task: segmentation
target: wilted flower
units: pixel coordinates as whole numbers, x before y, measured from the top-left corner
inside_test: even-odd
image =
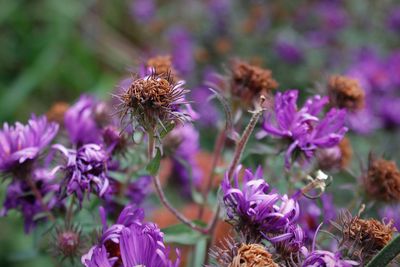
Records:
[[[148,59],[145,64],[146,71],[144,72],[147,74],[151,74],[151,70],[152,71],[157,75],[167,74],[170,73],[172,78],[174,79],[174,82],[177,82],[178,76],[179,76],[177,71],[174,67],[172,61],[172,57],[169,55],[166,55],[162,56],[156,56]],[[150,71],[150,73],[146,73]]]
[[[340,108],[344,108],[350,111],[356,111],[361,109],[364,107],[365,93],[363,89],[362,89],[358,80],[343,76],[338,75],[334,75],[330,77],[328,85],[328,92],[330,101],[332,105]]]
[[[395,162],[382,159],[376,159],[371,155],[369,159],[369,164],[367,173],[363,175],[363,179],[365,188],[369,196],[387,202],[396,201],[400,200],[400,173]]]
[[[109,181],[107,175],[107,162],[109,158],[106,152],[102,148],[102,147],[96,144],[86,144],[76,150],[72,149],[68,149],[61,145],[57,144],[52,147],[61,152],[65,157],[67,161],[65,165],[58,166],[65,171],[65,177],[62,183],[62,187],[61,198],[65,195],[75,194],[81,203],[85,192],[88,193],[92,192],[96,193],[101,197],[106,191],[109,185]]]
[[[327,97],[322,98],[318,95],[306,101],[305,105],[300,110],[297,107],[298,90],[290,90],[283,93],[277,93],[275,100],[274,116],[270,113],[266,114],[263,126],[264,131],[258,133],[259,139],[268,135],[272,135],[289,140],[290,144],[285,155],[285,164],[288,169],[290,166],[290,160],[293,153],[296,149],[301,151],[307,158],[311,158],[317,148],[329,148],[338,144],[348,129],[344,126],[346,111],[333,108],[321,119],[317,116],[328,101]]]
[[[375,219],[362,219],[357,216],[353,217],[349,212],[343,212],[340,217],[338,223],[334,224],[340,231],[342,235],[342,243],[350,252],[350,256],[364,263],[368,261],[373,256],[390,242],[396,229],[393,226],[393,222],[391,221],[387,224],[386,224]]]
[[[8,186],[2,210],[0,214],[2,216],[6,216],[9,210],[14,209],[19,210],[24,218],[25,232],[30,232],[38,221],[43,219],[36,215],[48,211],[43,209],[43,205],[47,206],[49,210],[57,205],[57,199],[53,196],[59,189],[59,185],[51,183],[55,177],[53,172],[43,169],[35,169],[30,178],[43,198],[39,200],[33,192],[29,184],[26,180],[15,180],[10,184]],[[47,199],[47,203],[42,203],[43,199]]]
[[[259,99],[260,95],[265,95],[269,94],[272,90],[277,88],[278,84],[272,77],[272,73],[270,70],[261,68],[257,66],[252,65],[244,61],[239,60],[235,59],[237,60],[232,60],[230,68],[231,74],[232,76],[230,80],[230,92],[232,96],[236,98],[241,102],[246,105],[251,105],[253,101]]]
[[[64,124],[67,131],[70,139],[72,143],[79,146],[90,143],[99,143],[101,134],[100,135],[100,130],[96,121],[95,111],[97,103],[93,97],[87,95],[83,95],[76,103],[69,108],[65,114],[65,119]]]
[[[123,267],[142,266],[156,266],[177,267],[180,261],[172,262],[169,258],[169,251],[165,246],[163,240],[163,234],[155,224],[151,223],[143,222],[144,215],[143,210],[133,208],[132,206],[127,206],[121,213],[116,223],[110,227],[104,226],[102,237],[97,245],[93,246],[87,254],[83,255],[81,260],[83,265],[87,267],[92,267],[119,266]],[[102,215],[103,224],[105,224],[105,215],[103,210]]]
[[[56,122],[61,125],[65,124],[64,123],[64,117],[66,112],[69,108],[69,104],[65,102],[55,102],[50,108],[47,112],[46,115],[47,119],[52,122]]]
[[[261,231],[265,234],[274,233],[278,233],[298,218],[299,208],[297,201],[286,196],[281,196],[276,193],[269,193],[269,186],[261,177],[262,173],[260,167],[254,175],[247,168],[244,172],[242,186],[239,186],[239,177],[241,166],[239,166],[233,176],[234,186],[232,186],[227,174],[222,184],[222,190],[224,194],[223,198],[223,202],[226,209],[228,220],[242,233],[250,240],[259,240]]]
[[[217,246],[211,249],[210,254],[215,263],[210,266],[227,267],[239,267],[243,266],[254,267],[277,267],[278,265],[273,261],[272,256],[268,251],[266,251],[265,247],[259,244],[248,244],[235,242],[233,239],[229,238]]]
[[[31,163],[38,158],[40,154],[49,143],[53,140],[57,133],[59,126],[55,123],[48,123],[46,116],[37,117],[33,115],[26,126],[18,122],[13,127],[4,122],[3,128],[0,131],[0,173],[5,174],[13,174],[17,178],[24,179],[30,172]]]
[[[182,88],[184,81],[179,81],[175,83],[170,73],[166,74],[161,74],[151,73],[153,74],[133,80],[129,87],[120,95],[117,97],[121,100],[120,107],[120,114],[122,119],[129,115],[135,126],[140,126],[146,131],[155,131],[157,126],[163,126],[173,121],[175,121],[183,123],[190,120],[190,116],[182,110],[180,109],[182,105],[186,104],[185,95],[188,91]]]

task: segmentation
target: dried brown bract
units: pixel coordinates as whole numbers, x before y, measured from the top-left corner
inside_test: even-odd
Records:
[[[365,94],[358,81],[354,79],[344,76],[338,75],[334,75],[330,77],[328,85],[328,92],[330,99],[332,105],[341,108],[345,108],[351,111],[356,111],[362,109],[364,106]]]
[[[382,159],[376,159],[372,156],[370,156],[368,169],[367,173],[363,176],[365,188],[368,194],[372,197],[376,199],[388,202],[399,201],[400,199],[400,172],[395,162]]]
[[[148,59],[145,65],[148,68],[154,69],[154,73],[158,75],[162,74],[166,74],[170,73],[171,74],[171,78],[174,79],[174,83],[178,77],[178,73],[173,66],[172,59],[170,55],[164,55],[162,56],[156,56]]]
[[[120,99],[119,112],[122,121],[127,115],[135,126],[140,126],[146,131],[156,131],[158,125],[162,126],[173,121],[183,123],[190,120],[190,116],[181,109],[181,105],[186,104],[185,95],[188,91],[183,88],[184,81],[175,82],[170,73],[164,74],[157,74],[153,72],[152,74],[142,78],[134,79],[128,88],[121,94],[117,96]]]
[[[219,247],[211,249],[210,255],[216,262],[220,267],[276,267],[279,265],[274,262],[270,253],[265,250],[265,247],[259,244],[241,244],[236,242],[232,239],[226,239],[225,242],[221,243]]]
[[[58,123],[62,125],[64,124],[64,116],[69,107],[69,104],[65,102],[57,102],[53,104],[46,114],[46,118],[47,117],[49,121],[53,121]]]
[[[260,95],[268,95],[270,92],[278,87],[278,83],[273,79],[271,70],[261,68],[257,66],[252,65],[244,61],[239,60],[235,59],[236,60],[232,60],[230,68],[232,77],[230,82],[231,90],[232,95],[240,99],[240,101],[247,105],[251,105],[254,100],[258,101]]]
[[[343,237],[342,243],[348,247],[350,256],[352,256],[365,263],[392,240],[393,234],[396,230],[392,221],[386,224],[375,219],[362,219],[357,216],[353,217],[349,212],[341,213],[339,223]]]

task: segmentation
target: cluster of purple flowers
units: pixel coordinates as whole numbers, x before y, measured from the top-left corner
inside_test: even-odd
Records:
[[[143,210],[135,208],[131,206],[126,206],[120,215],[114,225],[107,227],[104,209],[100,209],[101,216],[103,223],[103,232],[98,244],[92,247],[87,254],[83,255],[81,260],[83,265],[87,267],[105,267],[120,266],[124,267],[139,266],[156,266],[177,267],[179,264],[179,259],[174,262],[169,259],[169,249],[164,245],[163,238],[163,234],[155,223],[143,222],[144,216]],[[176,255],[180,256],[178,250]]]
[[[361,52],[356,62],[348,71],[348,75],[357,78],[365,91],[366,96],[366,100],[365,108],[358,112],[349,114],[350,127],[359,133],[367,134],[375,130],[383,127],[390,128],[398,128],[400,125],[400,120],[398,115],[400,111],[400,96],[399,92],[400,82],[399,76],[400,62],[400,52],[394,52],[383,59],[371,50]]]
[[[257,134],[258,138],[262,138],[268,135],[279,137],[290,142],[285,155],[285,165],[289,169],[292,155],[297,151],[300,151],[309,159],[313,156],[315,151],[320,148],[328,148],[336,146],[340,142],[347,130],[348,129],[344,126],[346,113],[344,110],[333,108],[328,111],[323,118],[319,117],[323,108],[328,102],[328,98],[317,95],[312,98],[307,100],[302,108],[298,109],[297,104],[298,94],[298,90],[289,90],[282,93],[277,93],[275,97],[274,112],[267,112],[263,124],[263,130]]]

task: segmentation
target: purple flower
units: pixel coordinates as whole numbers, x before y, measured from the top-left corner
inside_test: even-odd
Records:
[[[262,172],[260,167],[254,174],[248,169],[244,170],[242,187],[239,184],[239,176],[241,169],[240,165],[236,170],[233,177],[234,186],[232,186],[227,174],[222,183],[223,201],[227,214],[229,220],[233,222],[235,226],[241,230],[244,228],[250,228],[250,233],[259,235],[261,230],[265,234],[280,232],[296,220],[299,214],[299,207],[297,201],[284,195],[283,197],[276,193],[269,193],[269,186],[262,178]]]
[[[72,149],[68,149],[63,146],[58,144],[53,146],[53,148],[61,152],[67,160],[66,164],[59,167],[65,170],[66,175],[63,181],[62,189],[67,192],[61,192],[61,196],[75,194],[78,198],[81,203],[85,193],[95,192],[101,197],[106,191],[109,185],[109,181],[107,175],[107,162],[109,158],[106,152],[102,148],[102,147],[96,144],[86,144],[76,150]]]
[[[275,98],[275,103],[274,114],[266,114],[263,126],[264,131],[258,133],[258,138],[262,138],[269,135],[287,139],[290,143],[285,156],[285,164],[288,169],[290,166],[290,160],[293,152],[297,149],[301,151],[308,159],[312,157],[316,149],[321,148],[328,148],[337,145],[344,136],[348,128],[344,126],[346,111],[333,108],[321,119],[318,116],[328,101],[327,97],[314,96],[312,99],[308,99],[302,108],[298,109],[296,104],[298,96],[298,90],[290,90],[283,93],[278,93]]]
[[[48,122],[45,116],[37,117],[33,115],[26,126],[18,122],[13,127],[5,123],[0,131],[0,172],[6,174],[11,172],[15,175],[25,175],[24,170],[28,167],[29,163],[36,159],[46,146],[53,140],[57,133],[59,128],[58,124]],[[25,177],[16,177],[20,179]]]
[[[130,183],[125,194],[128,198],[131,205],[135,205],[138,206],[142,204],[145,199],[149,194],[151,191],[151,187],[152,181],[151,176],[141,176],[143,177],[139,177],[136,181]]]
[[[283,233],[277,235],[271,238],[266,235],[267,240],[271,242],[277,249],[280,254],[287,255],[298,252],[303,247],[305,239],[305,234],[302,228],[298,225],[290,224],[284,229]]]
[[[194,61],[194,46],[192,38],[190,35],[189,31],[182,27],[177,27],[169,30],[169,41],[174,50],[172,50],[173,66],[182,74],[186,74],[192,71],[194,67],[195,62]]]
[[[379,213],[382,218],[387,221],[393,220],[395,228],[399,230],[400,230],[400,205],[389,205],[384,208],[385,209],[380,209]]]
[[[305,256],[305,259],[302,264],[303,267],[307,267],[311,266],[316,267],[327,267],[325,266],[334,267],[349,267],[353,266],[358,265],[358,263],[354,261],[341,259],[341,257],[339,253],[333,253],[328,251],[320,250],[315,250],[311,252],[308,252],[308,251],[304,246],[302,251]]]
[[[40,200],[36,198],[31,189],[31,188],[26,180],[15,180],[10,184],[8,186],[3,208],[0,214],[2,216],[6,216],[9,210],[14,209],[19,210],[22,214],[24,218],[25,232],[29,233],[40,219],[37,215],[45,211]],[[47,199],[51,194],[55,194],[59,189],[59,185],[51,183],[55,177],[53,172],[43,169],[35,169],[32,174],[31,178],[44,199]],[[49,210],[57,204],[57,199],[54,197],[50,197],[46,204]]]
[[[134,208],[128,205],[121,213],[116,223],[108,228],[105,222],[105,217],[104,210],[101,210],[103,225],[103,233],[99,243],[91,248],[87,254],[83,255],[81,260],[83,265],[87,267],[93,267],[120,266],[124,267],[141,266],[156,266],[177,267],[180,261],[172,262],[169,258],[169,251],[165,246],[163,240],[163,234],[157,226],[153,223],[143,222],[144,215],[143,210]]]
[[[387,24],[390,29],[396,32],[400,32],[400,6],[396,6],[391,10],[387,20]]]
[[[201,182],[202,174],[200,169],[196,162],[196,156],[199,150],[199,134],[192,124],[186,123],[185,125],[179,126],[174,129],[169,133],[168,140],[175,140],[178,144],[173,154],[173,170],[174,178],[175,182],[178,182],[183,193],[187,196],[191,196],[191,191],[193,186],[198,186]]]
[[[68,109],[65,115],[64,120],[65,127],[68,133],[70,140],[76,145],[80,146],[84,144],[91,143],[98,143],[100,140],[100,131],[97,123],[95,117],[96,100],[91,96],[83,95],[75,104]]]
[[[286,41],[278,41],[275,46],[275,49],[279,57],[286,62],[296,64],[301,62],[304,58],[303,52],[301,50],[299,46]]]
[[[133,0],[131,3],[131,12],[132,18],[141,23],[147,23],[151,21],[155,14],[156,6],[155,7],[155,2],[152,0]]]

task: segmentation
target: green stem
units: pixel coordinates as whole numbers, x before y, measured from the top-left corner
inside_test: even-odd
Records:
[[[367,267],[379,267],[388,265],[396,256],[400,254],[400,235],[399,235],[395,238],[377,254],[366,266]]]

